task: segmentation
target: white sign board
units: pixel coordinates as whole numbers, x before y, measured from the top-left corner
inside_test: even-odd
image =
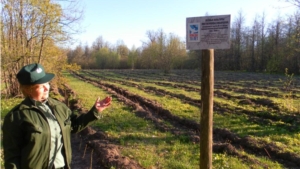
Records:
[[[191,50],[210,49],[229,49],[230,47],[230,15],[220,15],[216,16],[194,17],[186,18],[186,45],[187,49]]]

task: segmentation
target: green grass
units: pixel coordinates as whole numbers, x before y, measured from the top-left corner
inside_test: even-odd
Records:
[[[12,98],[8,99],[2,98],[1,101],[1,119],[5,118],[4,117],[9,111],[23,100],[23,98]]]

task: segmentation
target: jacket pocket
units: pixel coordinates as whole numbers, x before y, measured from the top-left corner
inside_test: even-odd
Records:
[[[71,119],[69,116],[64,122],[64,128],[68,129],[69,131],[72,130],[71,125]]]
[[[43,130],[44,129],[40,126],[31,122],[24,120],[22,124],[22,127],[24,131],[24,137],[26,141],[24,142],[27,144],[31,144],[40,143],[40,139],[44,138],[45,135],[47,135],[47,131]]]
[[[42,133],[43,131],[42,127],[38,125],[32,123],[25,120],[23,122],[24,126],[28,132],[33,132]]]
[[[29,131],[33,132],[42,133],[42,128],[39,126],[33,125],[35,126],[32,126],[28,127]]]
[[[71,118],[69,116],[64,122],[64,124],[65,126],[70,125],[71,125]]]

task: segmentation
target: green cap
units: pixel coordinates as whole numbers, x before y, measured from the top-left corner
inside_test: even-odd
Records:
[[[55,74],[50,73],[46,73],[43,66],[39,64],[35,63],[34,64],[30,64],[25,66],[18,72],[16,76],[20,84],[25,85],[42,84],[48,82],[53,79],[54,75]]]

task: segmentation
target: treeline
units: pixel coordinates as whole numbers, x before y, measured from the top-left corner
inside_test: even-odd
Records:
[[[136,48],[133,46],[130,50],[122,41],[118,41],[116,45],[112,45],[108,42],[104,40],[102,36],[100,36],[93,42],[92,47],[79,45],[74,50],[70,50],[67,55],[69,63],[76,63],[83,68],[92,69],[162,69],[168,72],[172,69],[185,68],[189,67],[188,60],[188,56],[186,51],[185,44],[179,37],[173,34],[167,34],[162,29],[155,31],[147,31],[146,35],[148,39],[145,43],[144,41],[142,47]]]
[[[265,14],[256,17],[251,25],[247,27],[244,14],[240,11],[235,19],[234,17],[231,26],[231,48],[224,50],[215,50],[215,70],[224,70],[243,71],[260,72],[283,73],[287,67],[289,73],[300,74],[300,14],[298,10],[295,13],[289,16],[279,17],[270,23],[266,23]],[[79,45],[68,53],[68,61],[71,63],[76,63],[82,66],[82,68],[101,69],[162,69],[168,72],[172,69],[195,69],[200,67],[201,59],[201,51],[187,51],[185,47],[185,41],[173,34],[167,34],[161,30],[156,31],[146,31],[147,39],[140,48],[132,47],[130,50],[122,41],[117,43],[116,45],[112,45],[100,36],[93,42],[92,46],[84,45],[86,46]]]

